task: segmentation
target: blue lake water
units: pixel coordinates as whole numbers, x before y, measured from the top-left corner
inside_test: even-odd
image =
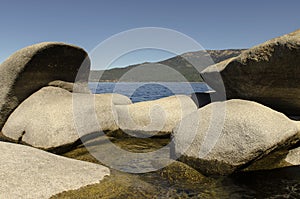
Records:
[[[101,83],[93,82],[89,82],[89,86],[92,92],[97,94],[104,93],[117,93],[125,95],[129,97],[134,103],[136,102],[152,100],[158,99],[169,96],[182,94],[185,95],[189,95],[195,92],[208,92],[212,90],[204,83],[189,83],[167,82],[152,83],[147,82],[147,83],[142,82],[126,83],[100,82]]]

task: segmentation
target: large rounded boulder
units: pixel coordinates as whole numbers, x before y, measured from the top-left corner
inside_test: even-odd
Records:
[[[0,142],[0,148],[1,152],[0,157],[1,164],[0,167],[1,171],[0,176],[0,198],[32,198],[47,199],[56,194],[66,191],[77,189],[93,184],[98,183],[104,179],[104,177],[110,175],[110,170],[106,167],[100,165],[58,156],[47,152],[30,147],[11,143]]]
[[[56,87],[44,87],[32,95],[19,105],[17,109],[10,115],[2,130],[2,139],[3,139],[26,144],[39,148],[50,150],[54,150],[58,148],[64,148],[74,144],[80,137],[85,136],[76,130],[78,130],[75,125],[78,120],[85,124],[84,129],[86,134],[102,131],[113,131],[118,129],[114,116],[114,104],[127,104],[131,103],[130,99],[125,96],[117,94],[98,94],[94,95],[84,94],[76,94],[79,95],[86,96],[82,99],[91,99],[93,104],[90,104],[90,101],[81,101],[80,107],[74,106],[73,102],[74,98],[72,93],[64,89]],[[91,123],[90,118],[91,115],[95,115],[96,123]]]
[[[201,74],[206,83],[219,93],[222,93],[222,84],[224,83],[227,99],[244,99],[258,102],[288,115],[300,115],[300,34],[300,30],[296,31],[291,33],[268,41],[243,52],[238,56],[224,61],[206,68]]]
[[[229,174],[235,171],[243,168],[247,166],[252,162],[261,158],[275,150],[291,146],[299,140],[299,129],[296,123],[285,116],[285,115],[255,102],[242,100],[230,100],[225,102],[218,102],[212,103],[185,117],[180,124],[175,128],[173,133],[174,143],[173,156],[180,157],[180,160],[206,174]]]
[[[52,81],[59,80],[70,82],[74,82],[76,78],[81,81],[87,82],[90,68],[90,62],[87,53],[81,48],[63,43],[55,42],[44,42],[21,49],[12,55],[0,65],[0,129],[1,130],[5,122],[14,109],[24,100],[32,94]],[[80,68],[80,74],[77,76],[79,70]]]
[[[117,121],[119,128],[129,135],[133,136],[144,137],[159,136],[163,136],[170,135],[173,129],[184,117],[193,112],[197,110],[197,107],[193,100],[190,97],[182,95],[169,96],[171,97],[162,98],[157,100],[147,101],[131,104],[124,106],[125,105],[116,106],[116,115]]]

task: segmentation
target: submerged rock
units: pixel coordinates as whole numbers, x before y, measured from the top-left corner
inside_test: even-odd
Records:
[[[291,33],[268,41],[243,52],[239,56],[232,58],[211,66],[204,70],[201,75],[209,86],[219,92],[218,89],[222,88],[221,84],[224,83],[226,91],[226,96],[229,100],[234,98],[250,100],[258,102],[288,115],[300,115],[300,37],[300,29]],[[222,82],[216,78],[220,73]]]
[[[224,102],[218,102],[210,104],[204,107],[184,118],[181,123],[173,132],[174,142],[174,152],[178,158],[181,154],[180,160],[206,174],[229,174],[250,164],[254,161],[266,155],[272,151],[285,147],[293,146],[299,139],[299,129],[296,123],[288,118],[284,115],[269,108],[254,102],[242,100],[231,100]]]
[[[78,47],[62,43],[54,42],[44,42],[21,49],[12,55],[0,65],[0,72],[1,76],[0,81],[0,130],[1,130],[8,117],[20,103],[32,94],[52,81],[59,80],[74,82],[80,67],[82,68],[76,80],[87,82],[89,74],[90,62],[87,53],[82,49]]]
[[[179,123],[180,123],[181,119],[192,112],[197,110],[197,106],[190,97],[181,95],[177,95],[156,100],[136,103],[124,106],[116,106],[116,111],[118,126],[126,133],[133,136],[148,137],[156,135],[157,136],[169,135],[174,127]]]
[[[0,142],[0,147],[1,153],[0,157],[1,163],[0,170],[1,168],[0,181],[0,198],[48,198],[61,192],[80,188],[90,184],[98,183],[106,176],[110,175],[110,170],[104,166],[96,164],[80,161],[59,156],[36,149],[26,146],[9,143]]]
[[[58,147],[66,147],[75,143],[82,135],[75,127],[75,117],[79,117],[85,125],[85,132],[92,133],[102,130],[103,131],[114,130],[118,129],[113,114],[114,104],[127,104],[131,103],[130,99],[125,96],[117,94],[103,94],[91,95],[94,104],[87,106],[85,105],[91,101],[83,101],[80,103],[80,107],[73,106],[72,102],[73,98],[72,93],[68,92],[67,90],[55,87],[45,87],[40,90],[29,97],[13,112],[3,127],[2,132],[5,139],[23,143],[36,147],[48,150],[54,149]],[[95,115],[95,118],[99,124],[90,123],[89,119],[89,115]],[[74,114],[74,109],[79,109],[80,113]],[[88,94],[79,94],[85,96]]]
[[[156,172],[163,178],[167,180],[169,184],[175,185],[179,183],[191,184],[196,183],[202,182],[206,180],[206,177],[194,169],[187,165],[183,163],[176,161],[174,161],[174,162],[163,168],[157,171]]]

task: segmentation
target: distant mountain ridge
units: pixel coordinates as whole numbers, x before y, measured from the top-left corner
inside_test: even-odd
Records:
[[[111,69],[104,71],[97,70],[93,70],[90,72],[89,81],[92,82],[98,82],[101,74],[100,81],[109,82],[115,82],[119,81],[122,76],[127,72],[135,68],[135,67],[139,67],[146,66],[151,67],[151,65],[158,67],[162,64],[168,66],[177,71],[185,77],[187,81],[192,82],[200,82],[203,80],[200,76],[198,71],[194,68],[192,64],[187,61],[188,60],[192,62],[197,62],[201,57],[209,55],[214,63],[217,63],[232,57],[238,56],[244,49],[228,49],[226,50],[211,50],[191,52],[185,53],[181,55],[173,57],[169,59],[154,63],[145,63],[132,65],[122,68],[117,68]],[[129,79],[125,81],[134,81],[134,77],[132,80]],[[211,64],[204,65],[205,67]],[[135,81],[139,81],[136,78]]]

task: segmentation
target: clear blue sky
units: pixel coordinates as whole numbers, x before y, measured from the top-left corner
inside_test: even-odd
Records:
[[[0,5],[0,22],[1,26],[0,37],[0,62],[4,61],[13,52],[25,46],[44,41],[60,41],[74,44],[80,46],[89,51],[102,41],[119,32],[138,27],[162,27],[177,30],[191,37],[197,41],[206,49],[248,48],[274,37],[285,34],[300,28],[300,0],[294,0],[189,0],[100,0],[96,1],[56,0],[18,0],[1,0]],[[137,61],[155,61],[162,58],[157,52],[151,57],[141,58]]]

